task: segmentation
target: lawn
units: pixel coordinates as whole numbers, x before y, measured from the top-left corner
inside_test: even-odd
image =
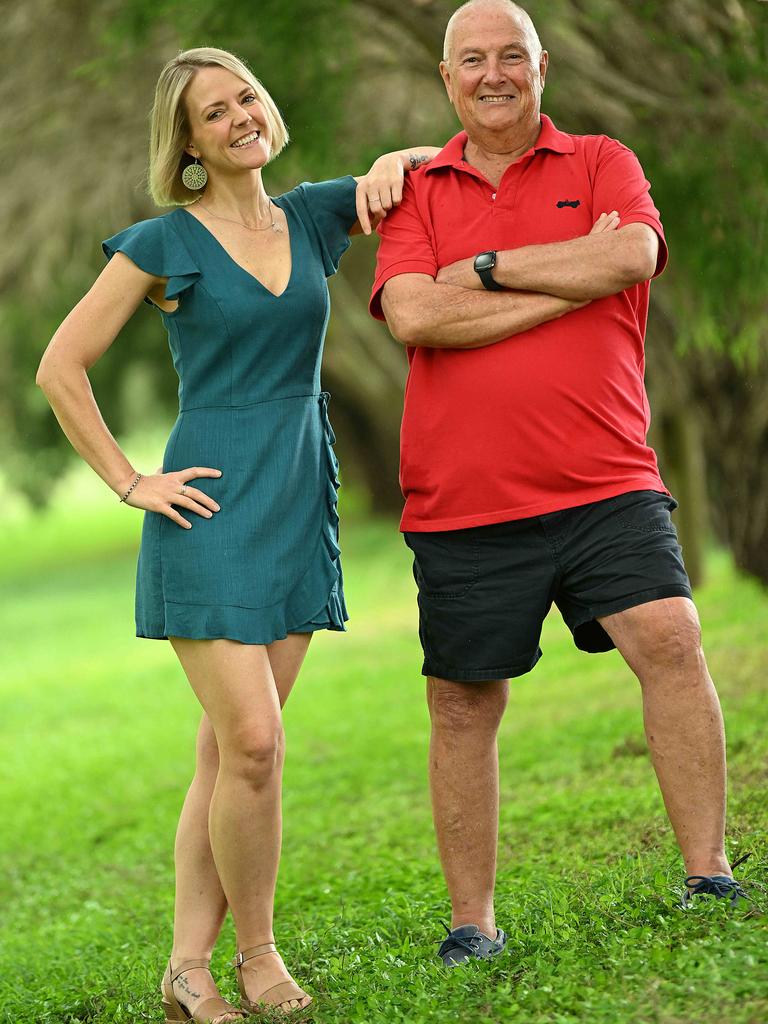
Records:
[[[368,521],[348,506],[343,535],[350,632],[317,636],[286,712],[285,842],[277,899],[277,939],[288,965],[316,996],[315,1020],[322,1024],[473,1021],[530,1024],[764,1024],[768,1019],[768,917],[731,914],[712,901],[687,914],[675,907],[683,873],[643,744],[637,684],[616,654],[589,656],[576,652],[558,616],[545,625],[543,660],[531,675],[515,681],[501,736],[502,799],[497,919],[511,936],[507,955],[446,975],[433,956],[449,911],[434,847],[425,775],[428,734],[409,559],[392,522]],[[20,513],[4,521],[0,537],[3,657],[0,662],[0,821],[0,1021],[18,1024],[131,1024],[162,1019],[156,992],[171,942],[173,832],[192,766],[198,711],[168,644],[132,637],[133,574],[140,516],[78,478],[58,496],[51,514],[36,520]],[[723,553],[712,553],[707,584],[697,594],[709,657],[727,716],[731,777],[728,847],[732,856],[753,851],[740,873],[765,907],[768,753],[766,697],[768,594],[734,573]],[[233,933],[228,922],[213,963],[225,993],[234,997]]]

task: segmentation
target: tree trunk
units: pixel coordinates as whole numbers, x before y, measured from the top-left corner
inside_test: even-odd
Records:
[[[657,433],[660,438],[661,457],[665,481],[679,503],[679,508],[675,515],[678,533],[683,550],[687,572],[694,588],[704,582],[704,566],[705,546],[708,529],[708,515],[705,464],[701,431],[697,411],[690,402],[661,416]]]
[[[663,292],[656,296],[649,316],[648,341],[646,348],[648,388],[652,409],[652,423],[649,440],[657,452],[662,478],[679,503],[679,507],[674,516],[689,578],[694,588],[704,582],[704,554],[709,525],[705,454],[699,411],[693,398],[686,361],[677,353],[675,324],[666,312]]]
[[[713,517],[720,537],[730,548],[737,566],[768,585],[768,395],[763,384],[768,368],[768,353],[764,352],[749,368],[735,365],[732,356],[711,354],[706,360],[699,354],[691,356],[692,374],[699,387],[699,401],[706,412],[705,431],[710,477]]]
[[[399,482],[399,430],[407,365],[404,351],[390,336],[385,326],[374,321],[369,315],[360,294],[360,282],[350,280],[358,277],[366,281],[372,280],[372,254],[361,240],[356,257],[332,280],[331,287],[334,314],[329,328],[323,371],[325,384],[332,393],[331,416],[338,433],[338,452],[344,473],[361,483],[370,496],[372,512],[383,514],[400,514],[403,502]]]

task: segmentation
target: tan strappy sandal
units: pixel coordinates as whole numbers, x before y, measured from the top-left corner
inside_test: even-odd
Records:
[[[186,960],[173,969],[170,959],[162,983],[163,998],[162,1003],[165,1014],[166,1024],[175,1024],[179,1022],[199,1024],[208,1024],[216,1018],[227,1013],[236,1014],[243,1020],[247,1012],[232,1005],[219,996],[210,997],[202,1001],[196,1009],[194,1014],[190,1014],[186,1007],[178,1001],[173,991],[173,982],[185,971],[196,968],[209,969],[209,960]]]
[[[308,996],[293,979],[280,982],[263,991],[255,1001],[250,999],[247,994],[241,968],[243,963],[256,957],[277,951],[274,941],[239,951],[231,962],[236,969],[238,986],[241,994],[241,1008],[253,1015],[263,1014],[273,1007],[279,1007],[283,1002],[303,999]],[[310,996],[310,1003],[287,1011],[282,1011],[285,1017],[292,1020],[309,1011],[312,1001]]]

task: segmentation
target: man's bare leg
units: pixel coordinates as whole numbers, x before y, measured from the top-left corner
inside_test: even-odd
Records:
[[[668,815],[682,853],[687,875],[732,875],[724,847],[726,792],[725,739],[721,707],[702,652],[699,619],[693,602],[680,596],[647,603],[599,620],[641,683],[646,737]]]
[[[465,683],[428,677],[427,696],[432,725],[429,766],[434,822],[441,861],[452,905],[452,928],[474,923],[486,935],[494,937],[496,932],[493,902],[496,868],[499,796],[497,732],[507,701],[509,684],[506,680]]]

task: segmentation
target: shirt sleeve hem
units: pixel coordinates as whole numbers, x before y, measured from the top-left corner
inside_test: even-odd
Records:
[[[625,220],[622,217],[621,226],[625,227],[630,224],[637,223],[643,223],[653,228],[657,235],[659,240],[659,247],[656,266],[652,279],[657,277],[663,272],[667,265],[668,261],[668,250],[662,226],[658,220],[650,215],[640,213],[630,214]]]
[[[404,274],[412,273],[425,274],[431,277],[435,276],[436,268],[433,262],[422,260],[401,260],[390,265],[378,273],[375,279],[369,304],[369,312],[376,319],[384,321],[385,319],[381,306],[381,293],[386,282],[392,278]]]

